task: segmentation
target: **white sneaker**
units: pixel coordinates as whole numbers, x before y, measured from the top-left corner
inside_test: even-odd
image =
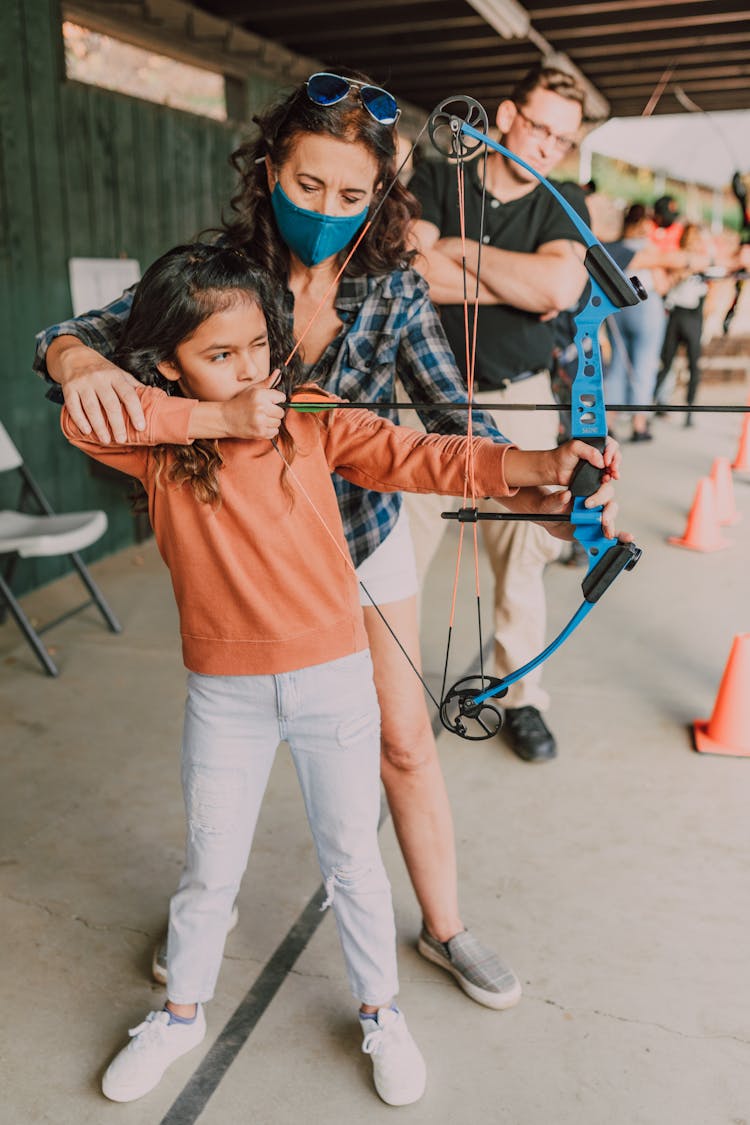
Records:
[[[166,985],[168,972],[167,962],[168,931],[166,927],[153,950],[152,961],[152,976],[157,983]],[[237,926],[239,919],[238,909],[235,902],[232,908],[227,929],[227,935]]]
[[[372,1056],[375,1088],[381,1099],[389,1105],[397,1106],[410,1104],[419,1100],[424,1093],[426,1081],[426,1069],[424,1059],[409,1031],[403,1014],[397,1009],[383,1007],[377,1011],[377,1020],[360,1018],[364,1039],[362,1046],[363,1052]]]
[[[188,1024],[171,1022],[167,1011],[152,1011],[141,1024],[129,1031],[131,1042],[116,1055],[103,1076],[102,1089],[106,1097],[117,1102],[129,1102],[146,1094],[158,1084],[169,1065],[201,1042],[206,1034],[205,1016],[199,1003],[195,1022]]]

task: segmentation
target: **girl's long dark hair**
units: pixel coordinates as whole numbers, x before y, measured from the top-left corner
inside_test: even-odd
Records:
[[[396,171],[396,127],[377,123],[363,107],[355,90],[337,104],[325,107],[310,101],[303,83],[282,101],[253,118],[260,132],[258,137],[245,143],[232,154],[231,161],[240,177],[238,190],[231,200],[233,217],[225,221],[224,230],[232,245],[243,248],[256,261],[262,262],[273,278],[285,284],[288,275],[289,253],[278,231],[271,206],[265,158],[277,169],[285,163],[297,137],[303,134],[325,135],[364,146],[377,161],[376,192],[371,204],[371,213],[378,204],[381,191],[393,182]],[[415,254],[408,237],[410,223],[421,213],[416,198],[401,184],[396,181],[371,228],[364,237],[347,268],[347,274],[378,276],[407,266]],[[364,83],[371,81],[365,74],[340,69],[336,72]],[[345,249],[338,258],[342,263],[346,255]]]
[[[257,304],[265,315],[269,341],[271,369],[282,368],[283,389],[287,396],[302,382],[302,366],[296,356],[283,368],[293,345],[292,336],[278,296],[278,288],[264,271],[257,268],[243,251],[227,246],[196,243],[177,247],[162,256],[147,269],[136,290],[132,307],[113,361],[130,372],[143,384],[158,387],[170,394],[181,394],[178,384],[160,375],[157,364],[169,361],[175,362],[177,346],[191,336],[210,315],[230,307],[242,296]],[[176,484],[189,482],[198,500],[215,505],[220,501],[218,474],[224,460],[217,440],[200,439],[187,446],[166,445],[154,447],[158,483],[165,469],[169,454],[173,458],[166,477]],[[295,456],[293,442],[283,422],[277,439],[287,462]]]

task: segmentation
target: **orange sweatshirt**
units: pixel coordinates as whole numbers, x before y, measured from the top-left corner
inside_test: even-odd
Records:
[[[324,521],[330,536],[293,478],[286,477],[295,494],[293,504],[280,485],[284,464],[268,440],[223,439],[220,447],[226,463],[219,473],[222,503],[216,508],[196,500],[189,484],[155,483],[155,463],[150,447],[159,444],[188,444],[189,422],[196,400],[168,396],[155,388],[138,390],[147,423],[142,432],[129,425],[126,445],[105,445],[79,431],[64,408],[61,425],[67,438],[90,456],[141,480],[147,492],[150,518],[161,555],[169,568],[179,612],[184,664],[202,674],[233,675],[283,673],[341,658],[368,647],[355,575],[334,544],[350,558],[329,473],[336,472],[366,489],[463,495],[465,438],[423,434],[395,425],[367,410],[332,410],[320,415],[289,410],[285,422],[298,450],[291,467]],[[476,486],[480,496],[514,495],[505,482],[503,463],[510,446],[475,437]],[[305,388],[297,397],[311,398],[311,388]],[[332,398],[314,387],[315,397]]]

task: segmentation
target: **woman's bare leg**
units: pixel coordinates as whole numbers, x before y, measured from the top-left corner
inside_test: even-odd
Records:
[[[455,842],[451,810],[422,687],[374,608],[370,606],[363,609],[373,661],[375,684],[380,704],[382,729],[381,752],[381,772],[396,833],[427,930],[440,941],[447,941],[464,929],[458,906]],[[416,666],[421,669],[416,596],[379,607]]]

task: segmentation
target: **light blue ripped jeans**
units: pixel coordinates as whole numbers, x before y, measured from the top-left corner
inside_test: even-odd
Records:
[[[359,1003],[384,1005],[398,992],[395,927],[390,888],[378,846],[380,722],[369,651],[281,675],[211,676],[189,673],[182,753],[182,776],[187,818],[186,861],[177,891],[171,900],[168,945],[168,997],[177,1004],[211,1000],[220,968],[231,909],[245,870],[260,808],[278,743],[285,739],[290,745],[330,905],[334,912],[352,991]]]

